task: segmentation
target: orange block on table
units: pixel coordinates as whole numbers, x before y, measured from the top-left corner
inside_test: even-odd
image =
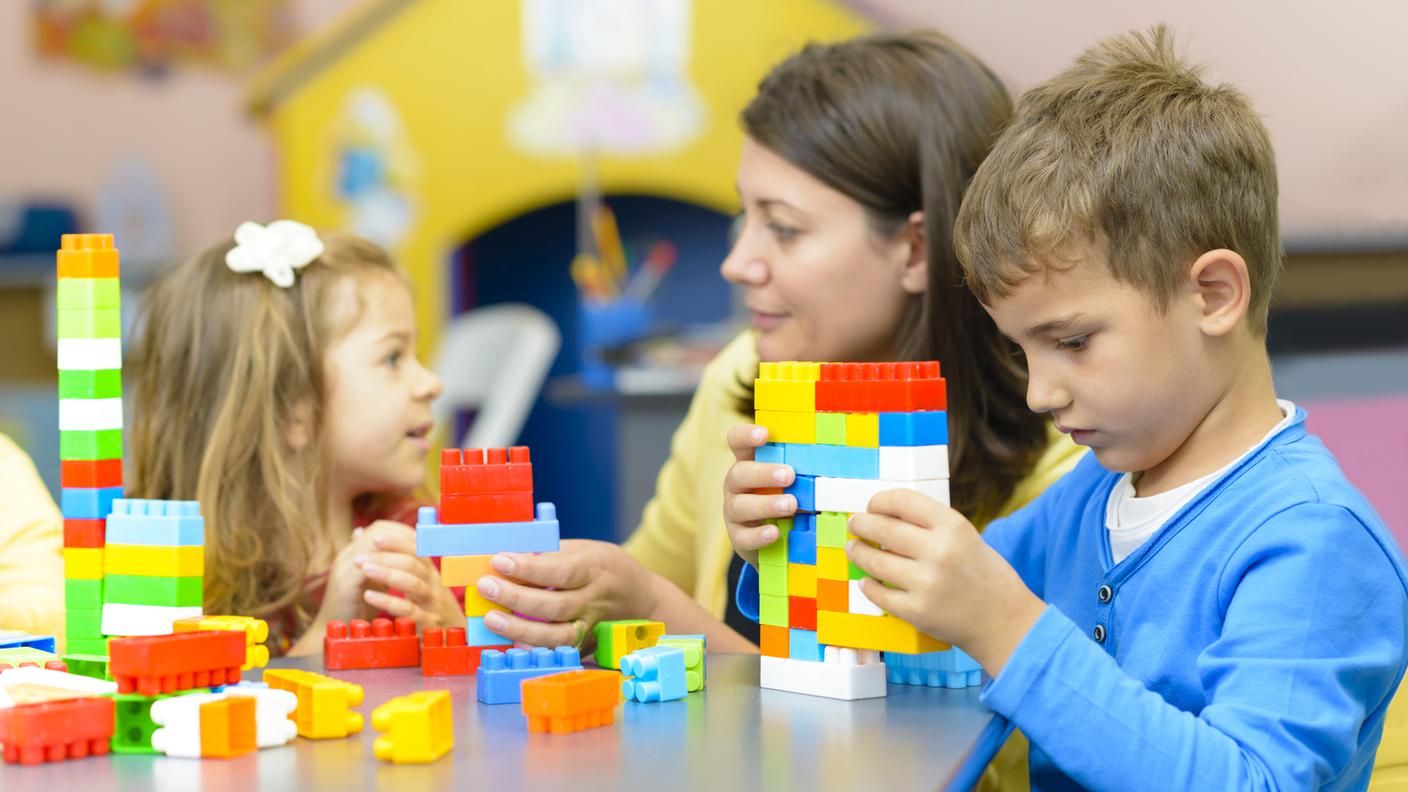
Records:
[[[255,752],[258,748],[256,738],[255,697],[232,696],[227,698],[202,704],[199,712],[201,757],[230,758]]]
[[[613,724],[616,706],[621,702],[621,674],[615,671],[600,669],[586,669],[528,679],[522,682],[522,711],[527,716],[529,733],[567,733]]]

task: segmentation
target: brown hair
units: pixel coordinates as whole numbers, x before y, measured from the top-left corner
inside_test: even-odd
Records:
[[[1206,251],[1226,247],[1246,259],[1251,285],[1249,328],[1264,336],[1272,287],[1283,257],[1278,233],[1276,164],[1268,133],[1245,96],[1229,86],[1202,83],[1199,70],[1178,58],[1170,31],[1159,25],[1150,31],[1107,39],[1081,55],[1072,67],[1023,95],[1014,118],[975,177],[959,214],[954,240],[970,284],[983,301],[1006,294],[1027,277],[1068,258],[1073,246],[1092,245],[1103,255],[1113,276],[1144,291],[1164,309],[1185,281],[1191,261]]]
[[[877,237],[898,234],[914,211],[923,211],[929,278],[925,294],[913,298],[900,322],[896,340],[899,359],[940,359],[949,389],[950,445],[954,506],[979,525],[997,515],[1047,443],[1044,419],[1030,412],[1025,405],[1026,374],[1010,346],[963,282],[952,244],[952,226],[964,189],[1011,111],[1011,99],[1001,83],[981,61],[942,34],[930,31],[874,34],[831,44],[811,44],[770,71],[741,116],[746,135],[808,174],[861,204]]]
[[[377,245],[347,234],[321,232],[325,252],[300,271],[292,288],[279,288],[260,273],[235,273],[224,264],[234,240],[227,240],[162,274],[145,295],[142,328],[135,350],[139,369],[132,433],[130,497],[199,500],[205,521],[205,605],[207,612],[259,616],[293,612],[292,625],[271,619],[270,630],[283,642],[297,637],[310,619],[300,602],[326,523],[326,467],[321,429],[326,380],[323,362],[326,349],[347,330],[357,311],[333,304],[346,294],[336,287],[348,276],[381,271],[401,277],[392,260]],[[294,421],[306,422],[311,442],[299,449],[287,442]]]

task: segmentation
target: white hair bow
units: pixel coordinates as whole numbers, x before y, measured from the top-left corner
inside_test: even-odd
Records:
[[[294,284],[295,270],[303,268],[324,252],[324,245],[313,228],[292,220],[277,220],[264,227],[254,222],[243,222],[233,234],[238,245],[227,253],[226,265],[235,272],[261,272],[280,288],[289,288]]]

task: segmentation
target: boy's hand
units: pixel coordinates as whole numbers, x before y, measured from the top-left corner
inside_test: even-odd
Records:
[[[373,551],[356,554],[354,563],[371,585],[363,591],[362,596],[368,605],[397,617],[411,617],[422,627],[462,627],[466,623],[463,609],[451,591],[441,584],[439,571],[429,559],[416,556],[415,530],[401,523],[383,520],[370,524],[360,537],[369,541]],[[383,589],[399,591],[404,597],[392,596]]]
[[[849,530],[865,542],[853,540],[847,543],[846,555],[872,578],[862,581],[863,592],[875,605],[937,638],[958,646],[979,662],[990,675],[997,676],[1014,650],[1046,607],[1027,587],[1012,567],[996,552],[985,544],[971,524],[958,512],[910,489],[879,492],[870,502],[868,513],[857,513],[850,519]]]
[[[778,539],[779,533],[777,526],[762,523],[763,519],[792,517],[797,507],[795,496],[776,493],[760,494],[754,490],[777,489],[790,485],[794,479],[794,472],[789,466],[754,462],[754,449],[767,443],[767,429],[754,425],[741,425],[728,430],[727,441],[736,458],[735,464],[729,469],[724,482],[723,514],[730,540],[735,550],[747,563],[756,566],[759,549],[769,545]]]

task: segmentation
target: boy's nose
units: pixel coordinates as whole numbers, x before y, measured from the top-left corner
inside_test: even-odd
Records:
[[[1030,369],[1029,374],[1029,380],[1027,392],[1027,402],[1029,407],[1033,412],[1042,413],[1050,413],[1059,411],[1070,405],[1070,396],[1068,390],[1061,386],[1048,376],[1038,374],[1037,369]]]

